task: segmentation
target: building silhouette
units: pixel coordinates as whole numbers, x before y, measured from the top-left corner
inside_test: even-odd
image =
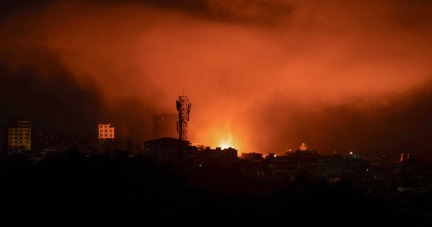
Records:
[[[182,158],[189,158],[196,155],[197,151],[197,148],[193,146],[190,146],[189,141],[180,140],[175,138],[166,137],[160,138],[153,140],[145,141],[144,146],[144,151],[145,155],[153,157],[157,161],[178,161]]]

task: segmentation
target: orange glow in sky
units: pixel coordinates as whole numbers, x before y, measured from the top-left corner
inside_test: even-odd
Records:
[[[242,152],[282,153],[286,146],[293,147],[304,141],[324,153],[355,148],[359,150],[374,147],[384,140],[395,141],[394,134],[382,139],[386,131],[399,131],[392,120],[414,105],[411,100],[421,96],[423,91],[429,91],[432,77],[432,21],[430,13],[431,4],[426,1],[350,1],[258,0],[254,1],[232,0],[222,1],[207,0],[202,8],[188,7],[188,1],[181,1],[184,7],[170,7],[127,1],[113,4],[94,1],[58,1],[24,15],[11,16],[0,26],[0,52],[0,61],[6,63],[10,72],[18,72],[22,69],[32,69],[42,78],[48,80],[62,73],[83,89],[95,91],[100,100],[100,117],[118,125],[126,136],[135,136],[144,140],[151,140],[152,116],[163,113],[175,113],[174,101],[184,92],[192,104],[188,129],[190,142],[216,147],[233,147]],[[381,146],[390,150],[396,147]]]

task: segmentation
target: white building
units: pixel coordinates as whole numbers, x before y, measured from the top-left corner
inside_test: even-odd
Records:
[[[109,124],[98,124],[98,134],[99,134],[98,138],[101,139],[114,139],[115,137],[114,131],[114,127]]]

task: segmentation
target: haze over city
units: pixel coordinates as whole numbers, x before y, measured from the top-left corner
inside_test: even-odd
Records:
[[[185,0],[172,2],[167,0],[93,1],[9,1],[0,2],[0,84],[1,122],[16,118],[31,119],[33,126],[49,133],[64,133],[96,137],[94,128],[100,121],[114,124],[119,137],[133,136],[140,141],[151,140],[152,118],[156,114],[176,112],[174,102],[184,91],[193,105],[188,131],[191,142],[195,142],[198,131],[215,130],[219,139],[209,146],[231,146],[242,152],[283,153],[286,148],[296,149],[303,142],[324,154],[356,152],[366,155],[383,155],[396,156],[407,152],[429,160],[432,122],[431,116],[432,28],[431,1],[384,0],[380,1],[336,1],[258,0],[254,1],[234,0]]]

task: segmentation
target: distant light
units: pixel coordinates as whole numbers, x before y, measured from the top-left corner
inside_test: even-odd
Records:
[[[369,171],[369,169],[366,169],[366,171]]]
[[[276,155],[273,156],[276,157]]]
[[[352,153],[354,152],[350,152],[350,155],[354,154]]]
[[[220,146],[222,150],[224,150],[229,148],[232,146],[225,144],[224,144]]]

